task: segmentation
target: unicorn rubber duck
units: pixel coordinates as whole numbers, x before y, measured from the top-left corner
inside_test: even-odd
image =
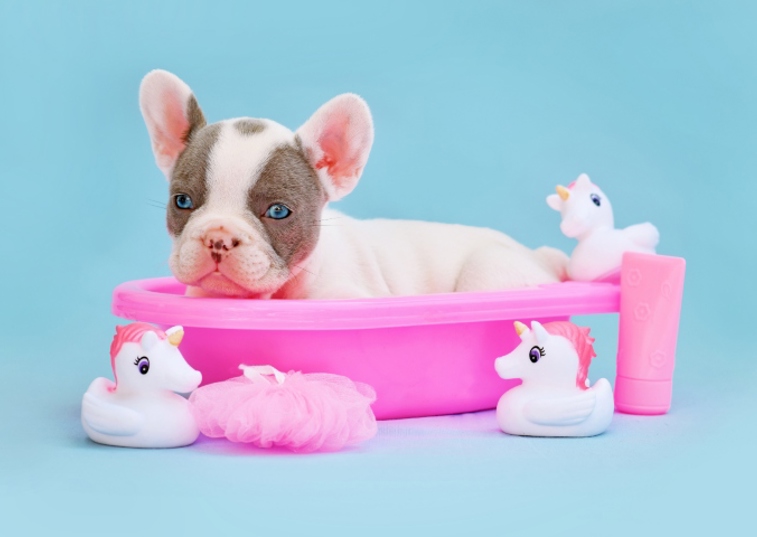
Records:
[[[595,355],[592,345],[594,339],[588,336],[589,330],[566,321],[553,322],[542,325],[536,321],[531,322],[531,329],[516,320],[515,329],[522,341],[510,354],[496,359],[495,368],[500,377],[507,379],[522,379],[522,384],[510,389],[501,397],[497,406],[497,417],[500,428],[506,433],[515,435],[534,436],[580,437],[598,435],[606,430],[611,422],[614,410],[613,394],[609,382],[603,378],[590,387],[587,378],[589,364]]]
[[[126,326],[117,326],[110,352],[115,382],[101,377],[94,380],[83,397],[81,417],[83,428],[91,439],[97,443],[127,447],[158,448],[178,447],[193,443],[199,435],[199,430],[191,411],[190,403],[178,393],[189,393],[199,386],[202,373],[190,368],[177,348],[183,337],[183,330],[179,325],[164,332],[146,323],[133,323]]]
[[[605,194],[590,180],[588,175],[582,174],[566,188],[560,185],[556,187],[557,193],[547,197],[547,204],[553,209],[560,212],[562,219],[560,230],[568,237],[577,239],[578,243],[571,255],[567,268],[568,275],[571,280],[587,281],[618,278],[623,255],[626,251],[653,254],[659,241],[659,233],[656,227],[648,222],[627,227],[623,229],[615,229],[612,207]]]

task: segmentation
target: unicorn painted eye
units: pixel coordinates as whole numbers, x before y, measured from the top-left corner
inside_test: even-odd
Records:
[[[530,349],[529,354],[529,358],[532,363],[536,363],[539,359],[545,355],[544,349],[537,346],[535,346]]]
[[[601,199],[599,195],[595,194],[591,194],[590,198],[591,198],[592,201],[598,208],[601,204]]]
[[[265,214],[266,217],[274,219],[279,220],[286,218],[290,215],[292,211],[285,205],[277,203],[270,206],[267,210]]]
[[[149,359],[146,357],[140,357],[135,360],[135,364],[139,370],[142,375],[146,375],[149,371],[150,365]]]
[[[194,206],[191,197],[185,194],[179,194],[174,197],[174,202],[177,208],[184,210],[194,209]]]

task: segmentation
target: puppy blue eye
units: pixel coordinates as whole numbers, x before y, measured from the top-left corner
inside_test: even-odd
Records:
[[[194,207],[191,197],[185,194],[179,194],[175,196],[174,201],[177,208],[184,210],[191,209]]]
[[[591,198],[592,201],[598,208],[601,204],[601,199],[599,195],[595,194],[591,194],[590,198]]]
[[[266,217],[279,220],[286,218],[291,214],[291,210],[286,206],[282,204],[272,204],[267,210],[265,214]]]

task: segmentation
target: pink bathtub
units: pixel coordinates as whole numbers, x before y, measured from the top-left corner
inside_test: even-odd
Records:
[[[191,298],[184,296],[185,287],[170,277],[127,282],[114,289],[113,313],[122,318],[154,323],[164,328],[177,324],[186,327],[181,349],[188,362],[202,372],[204,384],[239,375],[238,364],[269,364],[283,371],[332,372],[372,385],[378,393],[373,409],[379,419],[459,413],[493,408],[502,394],[517,381],[502,381],[493,370],[494,359],[512,350],[518,341],[511,322],[566,320],[570,315],[618,312],[620,307],[620,285],[608,283],[561,283],[533,289],[487,293],[470,293],[381,298],[362,300],[300,301]]]

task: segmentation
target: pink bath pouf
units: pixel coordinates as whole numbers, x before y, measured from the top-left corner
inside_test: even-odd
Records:
[[[374,389],[367,384],[351,381],[348,377],[332,374],[291,372],[284,374],[270,366],[239,366],[245,373],[238,377],[197,388],[189,399],[200,430],[204,435],[215,438],[224,437],[233,442],[249,443],[261,448],[284,447],[298,452],[333,451],[368,440],[377,434],[377,423],[370,405],[377,399]]]

